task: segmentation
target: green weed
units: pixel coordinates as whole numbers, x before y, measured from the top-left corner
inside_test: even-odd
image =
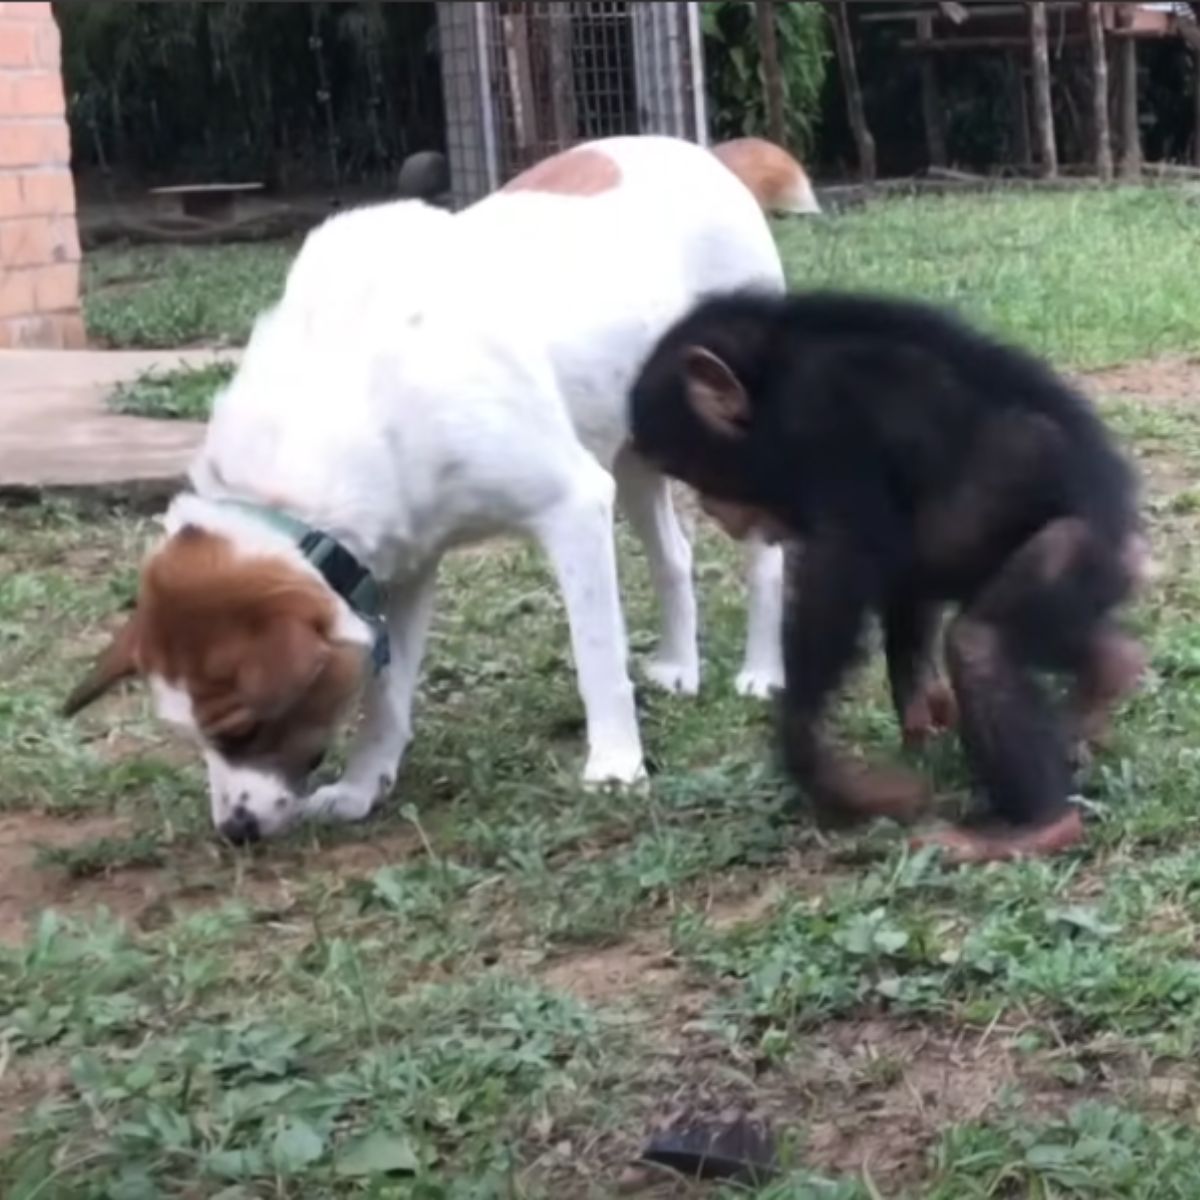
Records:
[[[119,385],[108,400],[115,412],[133,416],[204,421],[209,417],[216,394],[233,377],[234,367],[232,363],[218,362],[201,366],[186,366],[170,370],[157,370],[144,373],[133,380]]]

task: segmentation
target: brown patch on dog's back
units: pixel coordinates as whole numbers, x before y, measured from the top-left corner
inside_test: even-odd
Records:
[[[621,182],[621,171],[616,161],[598,149],[585,146],[566,151],[546,159],[523,172],[507,183],[501,190],[504,194],[525,191],[568,196],[586,197],[598,195],[615,189]]]

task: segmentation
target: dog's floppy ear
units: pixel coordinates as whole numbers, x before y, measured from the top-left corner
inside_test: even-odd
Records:
[[[88,673],[72,691],[62,707],[62,716],[71,717],[98,699],[119,682],[141,673],[137,659],[140,628],[136,611],[115,634],[108,645],[101,653]]]
[[[237,676],[238,692],[243,703],[259,719],[275,719],[285,714],[301,699],[325,669],[332,655],[332,647],[327,637],[312,623],[303,619],[289,618],[276,623],[253,645],[251,654],[241,663]]]
[[[683,354],[683,367],[688,400],[694,412],[710,430],[724,437],[741,437],[745,435],[750,418],[750,403],[745,389],[732,370],[719,356],[701,346],[694,345],[686,348]]]

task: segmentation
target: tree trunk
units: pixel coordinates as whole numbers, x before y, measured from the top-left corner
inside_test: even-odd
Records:
[[[1092,122],[1094,134],[1094,159],[1097,171],[1102,181],[1111,181],[1113,174],[1113,162],[1108,100],[1108,70],[1105,40],[1100,5],[1093,0],[1086,5],[1092,85]]]
[[[760,58],[764,90],[768,138],[777,145],[785,147],[787,140],[785,117],[785,96],[783,80],[780,66],[774,8],[774,0],[755,0]]]
[[[939,94],[936,64],[931,56],[922,54],[919,62],[923,115],[930,165],[944,168],[947,164],[947,152],[944,116]],[[921,41],[931,41],[933,21],[931,16],[925,15],[918,18],[918,36]]]
[[[876,177],[876,151],[874,138],[867,124],[851,31],[846,0],[832,0],[830,5],[835,44],[845,90],[848,120],[855,140],[859,159],[860,174],[864,183],[873,183]]]
[[[1141,153],[1138,104],[1138,83],[1137,46],[1134,37],[1127,36],[1119,39],[1120,83],[1121,175],[1125,178],[1136,178],[1140,176],[1142,158]],[[1123,6],[1123,26],[1131,23],[1132,14],[1129,6]]]
[[[1035,131],[1037,140],[1041,173],[1046,178],[1057,177],[1058,167],[1051,98],[1051,84],[1047,35],[1046,9],[1044,0],[1035,0],[1029,5]]]

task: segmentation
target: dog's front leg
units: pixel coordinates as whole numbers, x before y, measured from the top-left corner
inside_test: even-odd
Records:
[[[588,456],[573,470],[570,494],[539,518],[532,528],[551,560],[566,606],[579,687],[586,714],[589,751],[584,773],[585,784],[635,783],[645,776],[632,682],[627,669],[627,647],[618,586],[613,524],[615,487],[612,477]]]
[[[755,532],[747,538],[745,549],[745,575],[747,587],[747,631],[744,664],[736,679],[736,689],[741,695],[765,698],[783,687],[782,622],[784,577],[784,556],[781,546],[768,544]]]
[[[431,567],[419,576],[393,586],[389,596],[386,615],[392,658],[388,666],[370,681],[365,695],[363,717],[350,745],[345,771],[337,782],[317,789],[305,804],[309,816],[340,821],[363,820],[394,785],[402,758],[411,737],[411,711],[432,613],[436,567]]]

